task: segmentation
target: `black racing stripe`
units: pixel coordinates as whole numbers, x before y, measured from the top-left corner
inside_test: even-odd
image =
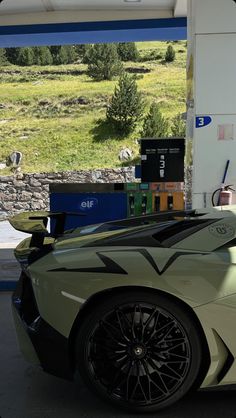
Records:
[[[160,276],[180,257],[182,256],[199,255],[205,255],[208,253],[190,252],[177,252],[171,256],[162,270],[161,271],[153,258],[149,252],[145,249],[133,249],[131,250],[110,250],[106,251],[106,253],[115,252],[139,252],[149,263]]]
[[[63,267],[65,268],[60,268],[49,270],[47,271],[50,272],[84,272],[91,273],[120,274],[127,275],[128,273],[114,261],[110,258],[98,252],[97,255],[102,261],[105,265],[104,267],[94,267],[80,268],[70,269]]]
[[[80,268],[70,269],[65,267],[56,269],[48,270],[48,272],[83,272],[92,273],[115,274],[120,274],[127,275],[128,273],[120,266],[114,261],[110,258],[99,252],[96,252],[97,256],[102,260],[105,265],[104,267],[94,267]],[[141,254],[149,263],[153,268],[159,276],[163,275],[178,258],[182,256],[201,255],[206,255],[206,253],[192,252],[177,252],[171,256],[161,271],[153,258],[149,252],[145,249],[130,249],[122,250],[111,250],[105,251],[106,253],[129,252],[137,252]]]

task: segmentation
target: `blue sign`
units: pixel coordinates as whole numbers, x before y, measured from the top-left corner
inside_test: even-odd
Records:
[[[196,117],[196,128],[200,128],[204,127],[208,125],[212,122],[212,118],[209,116],[198,116],[200,117]]]
[[[95,209],[98,205],[98,199],[94,198],[86,198],[88,199],[84,199],[80,204],[79,209],[83,211],[90,211]]]
[[[65,231],[73,228],[96,224],[117,219],[124,219],[128,217],[127,212],[128,208],[126,192],[103,192],[105,193],[96,192],[96,184],[94,184],[95,193],[50,193],[50,208],[52,212],[82,212],[85,216],[77,216],[69,215],[66,220]],[[53,219],[50,226],[51,231],[54,231],[55,226],[55,222]],[[0,292],[1,290],[1,280],[0,282]]]

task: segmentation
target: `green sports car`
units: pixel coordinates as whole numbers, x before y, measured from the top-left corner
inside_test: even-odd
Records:
[[[64,231],[66,213],[24,213],[16,216],[9,221],[15,228],[32,234],[32,238],[28,238],[19,244],[14,253],[23,270],[12,299],[14,317],[20,345],[27,359],[41,366],[46,372],[69,379],[74,379],[78,370],[88,386],[103,397],[117,405],[137,412],[157,410],[171,405],[194,388],[216,386],[236,383],[236,337],[235,333],[236,315],[236,207],[223,207],[210,210],[162,213],[100,224]],[[54,222],[54,233],[47,233],[47,221],[50,217]]]

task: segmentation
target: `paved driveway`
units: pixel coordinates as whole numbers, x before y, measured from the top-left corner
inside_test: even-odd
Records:
[[[126,418],[135,416],[116,409],[100,401],[89,392],[82,382],[75,384],[46,374],[37,368],[31,366],[24,361],[18,349],[11,315],[10,302],[10,293],[0,293],[0,418]],[[201,391],[187,398],[176,406],[161,413],[140,415],[140,418],[148,417],[169,418],[236,418],[236,387],[231,387],[226,390],[208,391]]]

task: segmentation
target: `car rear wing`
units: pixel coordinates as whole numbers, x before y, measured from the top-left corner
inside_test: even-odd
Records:
[[[62,235],[65,231],[66,220],[68,216],[87,216],[83,213],[75,212],[52,212],[42,211],[40,212],[24,212],[9,218],[10,224],[17,230],[25,233],[32,234],[31,246],[39,247],[43,246],[44,238],[47,237],[57,238]],[[205,215],[196,212],[195,210],[179,211],[171,210],[173,211],[168,211],[128,218],[120,220],[115,220],[102,223],[101,226],[107,230],[113,229],[114,227],[125,228],[135,227],[155,223],[184,218]],[[48,221],[52,219],[55,223],[52,233],[48,231]]]
[[[85,214],[76,212],[52,212],[43,211],[39,212],[24,212],[14,216],[8,219],[13,228],[17,230],[25,233],[32,234],[32,239],[31,246],[41,246],[45,237],[51,237],[56,238],[64,233],[65,229],[66,220],[68,216],[86,216]],[[48,223],[49,219],[55,221],[55,225],[53,233],[48,232]]]

